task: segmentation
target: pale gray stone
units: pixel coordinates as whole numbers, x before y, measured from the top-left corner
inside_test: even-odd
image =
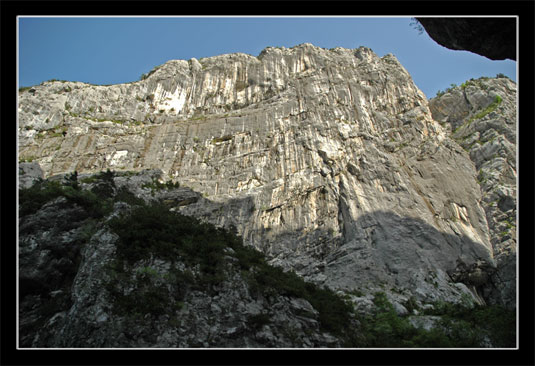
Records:
[[[242,54],[223,55],[197,60],[172,60],[156,68],[147,78],[133,83],[99,86],[76,82],[46,82],[33,88],[35,92],[19,92],[19,153],[21,160],[32,158],[40,165],[21,165],[21,187],[39,176],[60,180],[75,169],[81,178],[108,169],[116,172],[115,189],[125,187],[145,201],[163,200],[173,210],[237,232],[247,244],[264,252],[271,263],[295,272],[309,281],[349,293],[359,291],[365,295],[351,297],[358,313],[373,311],[373,293],[386,291],[403,314],[403,303],[394,294],[399,292],[420,302],[463,301],[500,303],[514,308],[516,253],[516,83],[506,79],[482,79],[428,101],[393,55],[379,57],[368,48],[328,50],[306,44],[290,48],[266,48],[258,57]],[[169,320],[156,320],[149,332],[141,325],[126,324],[124,317],[112,315],[103,289],[105,266],[113,259],[116,237],[102,226],[86,244],[72,247],[81,258],[69,291],[57,297],[71,299],[66,318],[59,318],[55,326],[22,343],[72,347],[173,345],[179,347],[263,347],[339,345],[337,338],[320,332],[314,310],[297,298],[254,299],[238,272],[220,290],[217,301],[203,291],[189,293],[180,311],[180,325],[170,326]],[[21,280],[36,283],[48,275],[58,282],[56,267],[65,265],[58,256],[74,238],[82,219],[80,210],[59,198],[20,221]],[[269,315],[269,328],[250,331],[246,317],[264,313]],[[180,188],[154,190],[149,186],[171,180],[180,184]],[[497,95],[503,100],[495,110],[479,118],[475,116],[494,102]],[[170,270],[169,263],[150,262],[161,275]],[[125,204],[116,204],[110,218],[130,208]],[[234,264],[230,250],[227,257],[229,269]],[[39,304],[37,299],[28,295],[28,304]],[[102,324],[89,333],[84,331],[96,324]],[[99,323],[105,313],[109,320]]]
[[[19,188],[29,188],[37,181],[44,178],[44,173],[40,166],[37,162],[32,162],[28,163],[20,162],[19,165],[19,177],[18,182],[19,184]]]
[[[516,281],[502,282],[502,278],[516,278],[516,135],[517,116],[516,111],[516,84],[508,78],[480,78],[480,79],[468,81],[466,88],[458,87],[445,95],[430,100],[429,106],[434,118],[439,119],[444,115],[455,114],[459,105],[464,106],[465,113],[457,118],[455,123],[447,121],[455,131],[453,138],[470,154],[478,173],[477,179],[482,191],[482,203],[489,229],[494,256],[497,267],[479,290],[487,302],[503,305],[509,308],[516,308]],[[497,96],[501,101],[491,113],[483,113],[491,104],[496,102]],[[455,101],[450,100],[452,95],[457,95]]]

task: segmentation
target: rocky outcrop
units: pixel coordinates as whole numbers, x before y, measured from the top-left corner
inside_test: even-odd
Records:
[[[465,50],[479,54],[493,60],[502,60],[507,59],[516,60],[516,18],[444,18],[420,17],[416,19],[425,29],[429,36],[439,44],[447,48],[454,50]]]
[[[498,270],[489,278],[491,283],[485,290],[484,296],[492,302],[501,304],[512,308],[516,307],[516,257],[517,253],[516,230],[517,203],[516,192],[517,183],[516,162],[517,117],[516,110],[516,84],[508,78],[482,78],[475,80],[470,80],[438,97],[431,99],[429,105],[434,118],[452,130],[452,136],[469,154],[478,172],[477,179],[482,191],[482,205],[485,211]]]
[[[20,348],[61,348],[199,348],[216,347],[220,348],[399,347],[510,347],[514,345],[514,313],[495,308],[477,307],[473,316],[471,295],[464,285],[458,284],[460,290],[465,289],[462,306],[437,302],[420,306],[415,297],[405,298],[400,294],[377,292],[368,295],[355,290],[334,292],[304,281],[293,272],[285,272],[268,264],[261,253],[243,245],[240,237],[175,211],[198,203],[209,204],[200,194],[170,182],[160,183],[155,179],[162,174],[156,170],[145,170],[138,173],[101,172],[97,175],[71,174],[38,181],[35,185],[20,190],[19,292]],[[435,285],[445,280],[443,273],[434,279]]]
[[[19,185],[19,188],[29,188],[37,181],[44,178],[44,174],[39,164],[38,163],[24,162],[19,163],[19,177],[18,181]]]
[[[92,348],[97,347],[162,347],[166,348],[229,347],[340,347],[342,340],[326,332],[320,320],[320,312],[305,299],[279,292],[277,287],[266,289],[252,280],[254,273],[244,271],[246,263],[231,247],[222,248],[221,254],[213,250],[205,255],[220,255],[221,279],[208,278],[202,265],[191,266],[184,255],[170,259],[161,257],[160,252],[148,250],[148,255],[129,264],[120,247],[121,233],[111,223],[114,219],[128,213],[144,201],[123,188],[137,188],[147,201],[169,201],[171,196],[184,204],[200,197],[190,190],[182,188],[165,189],[155,191],[141,186],[152,183],[153,172],[147,171],[138,175],[103,179],[92,177],[92,183],[83,183],[75,191],[65,188],[64,195],[53,198],[36,210],[22,215],[20,223],[20,347]],[[91,192],[103,192],[102,185],[108,185],[110,196],[114,198],[114,204],[104,216],[91,214],[90,203]],[[134,231],[138,222],[131,221],[128,229]],[[151,235],[156,235],[157,228],[150,224],[146,229],[155,230]],[[45,181],[44,191],[51,192],[50,187]],[[27,196],[23,197],[23,208],[27,207]],[[68,192],[79,192],[71,197]],[[212,237],[220,234],[213,230]],[[257,271],[268,268],[259,266]],[[190,228],[196,222],[188,222]]]
[[[171,61],[155,69],[143,80],[128,84],[100,86],[69,82],[47,82],[19,94],[19,152],[22,159],[32,159],[40,164],[46,177],[73,172],[92,174],[108,169],[125,172],[159,168],[162,173],[155,182],[176,181],[196,194],[167,198],[175,211],[227,228],[235,227],[246,244],[263,251],[274,265],[295,271],[309,281],[335,289],[368,293],[387,291],[393,302],[401,303],[414,296],[420,304],[437,301],[459,302],[467,296],[476,302],[484,302],[482,291],[495,269],[494,250],[475,168],[470,156],[431,115],[426,98],[393,55],[378,57],[369,48],[327,50],[305,44],[291,48],[267,48],[257,57],[241,54],[224,55],[200,60]]]

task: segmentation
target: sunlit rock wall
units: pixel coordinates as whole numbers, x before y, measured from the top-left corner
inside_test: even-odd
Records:
[[[81,173],[111,170],[162,169],[162,181],[170,179],[201,193],[205,199],[179,209],[225,227],[235,226],[246,242],[264,251],[275,264],[294,270],[310,280],[336,288],[390,291],[405,299],[413,295],[422,301],[457,300],[467,295],[481,302],[480,294],[495,266],[491,241],[475,165],[468,154],[431,115],[426,97],[414,84],[410,76],[393,55],[379,57],[368,48],[328,50],[305,44],[290,48],[267,48],[257,57],[241,54],[223,55],[199,60],[169,61],[152,72],[146,79],[128,84],[101,86],[70,82],[46,82],[19,94],[19,159],[38,161],[46,177],[76,170]]]

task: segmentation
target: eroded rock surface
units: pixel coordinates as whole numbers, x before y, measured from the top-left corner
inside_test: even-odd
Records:
[[[26,188],[30,187],[37,181],[44,178],[44,174],[39,164],[35,162],[36,163],[28,162],[19,162],[19,178],[18,180],[20,188]]]
[[[491,236],[477,176],[480,166],[472,161],[471,155],[449,136],[450,132],[433,118],[424,94],[413,84],[411,77],[393,55],[379,57],[368,48],[327,50],[305,44],[291,48],[266,48],[258,57],[242,54],[223,55],[199,60],[174,60],[161,65],[144,80],[128,84],[101,86],[70,82],[47,82],[19,94],[19,138],[21,158],[32,158],[40,164],[46,177],[70,172],[93,173],[109,169],[116,171],[161,170],[160,181],[172,180],[199,193],[184,204],[176,201],[176,210],[228,228],[235,227],[246,243],[263,251],[277,265],[297,272],[308,280],[336,289],[359,290],[368,293],[383,290],[405,299],[413,295],[422,303],[440,300],[456,302],[467,295],[478,303],[495,268],[495,237]],[[475,95],[476,103],[483,105],[493,96]],[[462,105],[457,112],[447,112],[447,116],[465,113]]]
[[[481,78],[476,80],[469,80],[461,86],[453,88],[443,95],[432,99],[429,105],[434,118],[452,129],[452,136],[469,154],[478,172],[477,180],[481,187],[481,204],[485,211],[495,258],[498,270],[489,278],[493,285],[486,288],[484,296],[494,303],[498,303],[512,308],[516,307],[516,265],[517,245],[516,238],[517,194],[516,141],[517,137],[516,92],[516,84],[508,78]]]

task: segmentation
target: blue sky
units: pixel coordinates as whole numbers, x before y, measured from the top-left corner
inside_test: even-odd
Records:
[[[449,50],[437,44],[425,32],[421,33],[412,25],[410,17],[394,17],[388,18],[366,17],[170,17],[117,18],[113,17],[37,18],[21,17],[19,21],[19,87],[35,85],[50,79],[80,81],[95,84],[115,84],[135,81],[154,67],[172,59],[185,59],[206,57],[229,53],[240,52],[256,56],[267,46],[291,47],[303,43],[311,43],[322,48],[333,48],[338,46],[351,49],[366,46],[380,56],[390,53],[396,56],[411,75],[417,86],[430,98],[436,95],[436,91],[446,89],[453,83],[458,85],[469,79],[484,76],[495,77],[499,72],[516,81],[516,61],[494,61],[470,52]]]

